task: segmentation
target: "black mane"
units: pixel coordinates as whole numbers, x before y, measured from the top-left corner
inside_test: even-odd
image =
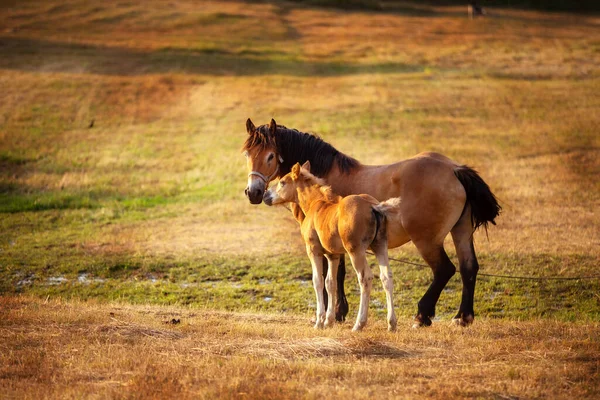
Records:
[[[283,161],[280,165],[278,176],[279,178],[291,171],[292,166],[298,162],[302,164],[308,160],[311,166],[311,173],[318,177],[323,177],[329,173],[334,165],[337,165],[339,169],[342,173],[348,173],[360,165],[359,161],[340,152],[331,145],[315,135],[301,132],[295,129],[289,129],[282,125],[277,125],[277,130],[275,140],[278,154],[282,157]],[[269,136],[269,125],[263,125],[256,128],[256,133],[265,138]]]

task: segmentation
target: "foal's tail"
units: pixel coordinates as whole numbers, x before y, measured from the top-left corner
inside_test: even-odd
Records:
[[[474,169],[464,165],[455,168],[454,172],[466,191],[467,199],[467,203],[471,208],[471,217],[474,230],[482,226],[487,230],[489,221],[496,226],[495,219],[500,213],[501,208],[495,196],[492,192],[489,187]]]
[[[372,205],[372,213],[376,223],[376,229],[374,238],[371,244],[371,248],[376,254],[378,249],[387,251],[388,246],[387,242],[388,228],[387,229],[389,223],[396,224],[400,222],[400,198],[392,198],[382,202]]]
[[[394,224],[401,225],[401,219],[400,206],[401,200],[398,196],[398,198],[391,198],[378,204],[373,206],[373,209],[380,213],[384,216],[389,223]]]
[[[399,209],[401,201],[402,200],[398,197],[394,198],[391,198],[385,201],[379,203],[373,206],[373,208],[380,212],[388,217],[392,217],[397,215],[399,216],[400,211]]]

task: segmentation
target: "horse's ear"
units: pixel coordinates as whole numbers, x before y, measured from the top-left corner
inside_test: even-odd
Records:
[[[310,161],[308,160],[302,165],[302,169],[307,170],[305,171],[310,172],[311,168]]]
[[[252,134],[255,132],[256,128],[254,124],[253,123],[249,117],[246,122],[246,126],[247,132],[248,134]]]
[[[271,136],[274,136],[276,134],[277,126],[276,121],[273,119],[271,119],[269,126],[269,132]]]
[[[300,175],[300,170],[301,168],[299,163],[296,163],[292,168],[291,172],[291,176],[293,180],[298,180],[298,179]]]

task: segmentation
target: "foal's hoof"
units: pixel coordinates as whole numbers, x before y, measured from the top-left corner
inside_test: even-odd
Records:
[[[352,329],[353,332],[357,332],[362,330],[366,324],[362,324],[356,323]]]
[[[452,319],[452,322],[457,326],[465,327],[470,325],[473,323],[474,319],[474,315],[470,314],[465,315],[465,314],[460,313]]]
[[[317,322],[314,326],[313,328],[317,330],[323,329],[324,327],[323,323]]]
[[[388,322],[388,330],[389,332],[393,332],[396,331],[397,325],[397,321],[390,321],[392,322]]]

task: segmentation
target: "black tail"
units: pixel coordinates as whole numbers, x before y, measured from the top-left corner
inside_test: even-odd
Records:
[[[482,226],[487,230],[488,221],[495,225],[495,218],[500,214],[501,208],[495,196],[491,191],[489,187],[474,169],[467,166],[460,166],[453,171],[465,189],[467,197],[467,203],[471,208],[471,216],[474,230]]]

